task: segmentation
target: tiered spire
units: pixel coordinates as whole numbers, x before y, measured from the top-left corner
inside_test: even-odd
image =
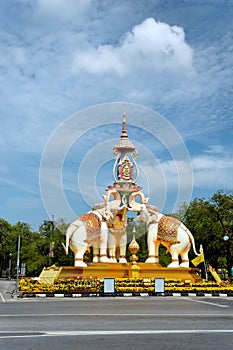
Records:
[[[136,148],[134,145],[128,138],[127,130],[126,125],[126,110],[124,105],[123,121],[122,124],[122,129],[121,138],[120,140],[113,149],[114,156],[117,158],[120,157],[120,158],[128,153],[133,153],[132,156],[135,159],[138,153]]]
[[[124,104],[123,119],[122,126],[122,130],[121,139],[128,139],[127,131],[126,126],[126,108]]]
[[[122,127],[121,138],[113,149],[113,152],[116,159],[113,171],[114,180],[117,182],[122,181],[133,183],[138,179],[139,171],[135,160],[137,156],[138,152],[136,148],[132,142],[128,138],[126,123],[126,109],[124,105]]]

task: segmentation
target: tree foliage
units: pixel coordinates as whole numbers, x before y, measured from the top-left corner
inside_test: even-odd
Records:
[[[72,251],[67,257],[62,246],[65,241],[65,233],[68,225],[62,221],[57,224],[54,233],[54,241],[53,256],[49,256],[50,250],[50,243],[52,239],[51,234],[51,229],[48,225],[42,224],[39,228],[38,232],[33,231],[26,223],[19,222],[14,225],[10,225],[6,220],[0,219],[0,276],[16,276],[16,271],[18,236],[20,236],[20,266],[26,263],[26,274],[29,276],[38,276],[40,273],[43,267],[49,266],[53,264],[60,266],[68,265],[69,266],[73,264],[73,258]]]
[[[222,191],[218,191],[208,200],[200,199],[196,199],[191,202],[185,215],[184,222],[194,236],[197,245],[201,244],[203,245],[205,258],[208,263],[215,268],[219,267],[226,266],[226,249],[223,237],[227,234],[229,237],[230,249],[233,253],[233,195],[232,191],[225,193]]]

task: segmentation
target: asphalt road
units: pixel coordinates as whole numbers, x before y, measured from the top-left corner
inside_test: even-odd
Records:
[[[54,349],[58,350],[81,349],[122,349],[147,350],[151,349],[162,350],[178,349],[201,350],[219,350],[232,349],[233,339],[233,298],[221,297],[130,297],[116,298],[112,297],[66,298],[53,298],[13,299],[5,292],[10,288],[0,282],[0,350]]]

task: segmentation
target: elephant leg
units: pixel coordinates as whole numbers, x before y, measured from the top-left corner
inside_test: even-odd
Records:
[[[187,234],[183,229],[179,228],[178,230],[178,234],[177,238],[179,242],[180,243],[172,244],[170,247],[170,252],[172,257],[172,261],[170,265],[167,266],[169,267],[185,267],[185,268],[189,267],[189,262],[188,253],[190,249],[191,245],[190,241],[189,240],[189,236],[187,236]],[[180,256],[182,261],[180,265],[179,263],[179,254]]]
[[[117,263],[116,254],[116,246],[112,247],[109,249],[109,262],[113,263]]]
[[[109,258],[107,256],[107,248],[100,248],[100,257],[99,261],[104,263],[109,262]]]
[[[182,261],[180,265],[180,267],[189,268],[189,261],[188,252],[184,252],[186,253],[181,254],[181,257]]]
[[[99,250],[100,248],[98,243],[94,243],[96,244],[93,244],[93,261],[94,263],[98,263],[99,262],[100,254],[100,250]]]
[[[117,261],[115,253],[115,249],[112,248],[109,253],[110,258],[109,256],[109,262],[112,263],[117,263]]]
[[[191,247],[191,243],[189,239],[189,237],[185,236],[186,240],[186,242],[183,238],[184,243],[180,253],[181,261],[180,267],[189,268],[189,258],[188,254]],[[179,233],[182,234],[182,231]],[[181,239],[181,237],[178,238]]]
[[[126,256],[126,248],[127,238],[125,234],[121,237],[119,244],[120,250],[120,254],[119,263],[127,263]]]
[[[160,244],[157,240],[155,243],[154,241],[155,249],[155,263],[159,263],[159,250]]]
[[[113,263],[117,263],[116,256],[116,241],[114,236],[110,232],[109,237],[109,242],[108,240],[109,249],[109,262]]]
[[[84,253],[85,255],[86,248],[81,248],[83,249],[79,249],[79,250],[74,252],[74,266],[79,267],[86,267],[87,265],[88,264],[84,263],[83,259]]]
[[[145,262],[148,263],[158,263],[159,261],[158,253],[158,249],[156,249],[155,243],[156,235],[157,237],[157,232],[158,224],[153,224],[149,229],[147,237],[148,253],[148,257]]]
[[[179,255],[180,251],[179,244],[174,244],[170,246],[170,253],[172,258],[172,262],[167,266],[168,268],[173,267],[179,267]]]
[[[84,225],[82,225],[78,229],[74,231],[71,239],[70,240],[69,245],[71,249],[74,253],[74,266],[79,267],[83,267],[87,266],[83,261],[83,257],[85,253],[88,246],[88,244],[84,241],[86,238],[86,230]]]
[[[106,223],[102,223],[101,232],[101,236],[102,240],[100,244],[100,256],[99,261],[103,263],[105,263],[109,262],[109,258],[107,256],[107,252],[108,234],[108,229]]]

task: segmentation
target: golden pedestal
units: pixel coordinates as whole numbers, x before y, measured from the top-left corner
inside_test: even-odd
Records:
[[[133,265],[132,263],[91,263],[86,267],[65,266],[57,268],[56,273],[56,278],[54,275],[54,266],[53,269],[53,279],[68,278],[84,277],[113,278],[164,278],[174,280],[189,280],[193,283],[194,282],[202,281],[200,277],[197,273],[198,268],[171,268],[163,267],[158,264],[148,263],[137,263],[137,265]],[[46,276],[48,279],[49,268],[46,268]],[[43,270],[39,278],[43,277]]]

